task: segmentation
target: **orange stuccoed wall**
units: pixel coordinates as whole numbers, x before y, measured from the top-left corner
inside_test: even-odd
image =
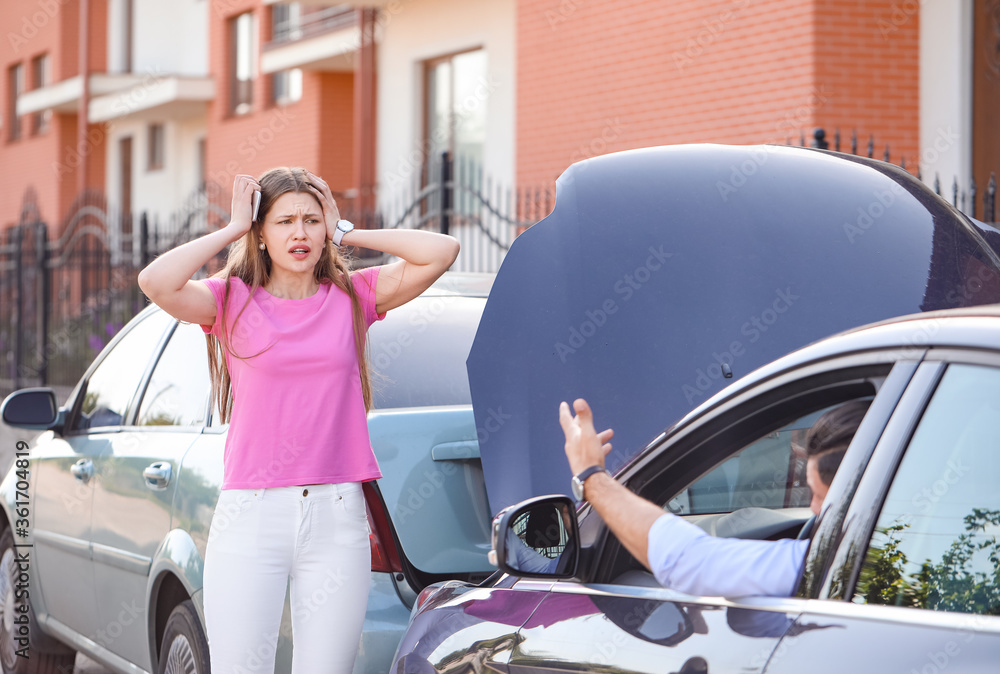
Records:
[[[336,193],[355,187],[353,148],[353,73],[304,71],[303,76],[303,94],[301,100],[287,105],[275,105],[272,101],[270,76],[262,74],[255,80],[253,90],[253,111],[237,116],[229,111],[229,20],[246,11],[253,11],[257,20],[258,38],[262,45],[270,39],[270,8],[257,1],[213,0],[210,27],[210,69],[216,77],[216,96],[209,109],[206,177],[230,192],[235,174],[243,173],[256,176],[269,168],[277,166],[302,165],[322,176]]]
[[[518,1],[517,183],[521,184],[550,183],[572,162],[600,154],[650,145],[704,142],[744,144],[797,142],[819,125],[828,129],[831,143],[836,126],[843,131],[842,149],[846,149],[852,128],[866,141],[868,133],[875,133],[880,157],[884,142],[889,142],[893,162],[905,156],[912,167],[918,151],[918,16],[895,16],[896,3],[886,0],[639,0],[609,3],[581,0],[541,3]]]

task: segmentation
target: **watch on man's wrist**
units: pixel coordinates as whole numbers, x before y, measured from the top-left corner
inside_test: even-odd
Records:
[[[602,472],[607,473],[606,467],[599,465],[595,465],[585,469],[573,477],[571,481],[572,494],[576,500],[582,502],[586,500],[584,494],[584,484],[587,479],[596,473]]]
[[[354,224],[349,221],[341,218],[337,223],[332,239],[332,243],[339,248],[344,235],[354,230]]]

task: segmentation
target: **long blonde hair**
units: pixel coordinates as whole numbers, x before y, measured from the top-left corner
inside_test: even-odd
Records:
[[[233,322],[234,327],[257,289],[267,284],[270,280],[271,262],[269,255],[257,246],[265,216],[279,197],[288,192],[312,194],[307,188],[308,180],[307,170],[300,167],[282,167],[269,170],[258,178],[261,189],[261,200],[258,219],[252,223],[251,229],[240,239],[233,243],[225,267],[212,277],[226,279],[221,315],[215,318],[219,322],[221,340],[210,334],[206,336],[212,387],[213,407],[218,410],[222,423],[227,423],[231,417],[233,398],[230,375],[224,353],[244,360],[260,354],[240,356],[233,349],[226,326],[231,290],[231,277],[237,277],[249,287],[249,296]],[[328,238],[314,270],[314,279],[321,284],[332,284],[349,295],[351,303],[356,352],[359,366],[363,397],[366,411],[372,408],[372,387],[365,346],[365,323],[362,307],[350,277],[349,262]]]

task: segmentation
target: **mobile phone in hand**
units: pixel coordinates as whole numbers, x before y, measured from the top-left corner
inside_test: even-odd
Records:
[[[261,193],[259,190],[255,190],[253,194],[252,201],[252,222],[255,222],[257,220],[261,198]]]

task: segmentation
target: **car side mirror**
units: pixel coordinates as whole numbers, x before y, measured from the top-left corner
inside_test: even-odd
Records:
[[[567,496],[544,496],[531,499],[505,509],[495,516],[493,530],[493,549],[490,553],[490,560],[503,572],[520,576],[556,579],[567,579],[576,576],[580,553],[578,524],[573,503]]]
[[[4,423],[14,427],[33,430],[47,430],[52,429],[60,424],[61,416],[56,400],[54,391],[49,388],[29,388],[19,390],[7,396],[0,407],[0,416]]]

